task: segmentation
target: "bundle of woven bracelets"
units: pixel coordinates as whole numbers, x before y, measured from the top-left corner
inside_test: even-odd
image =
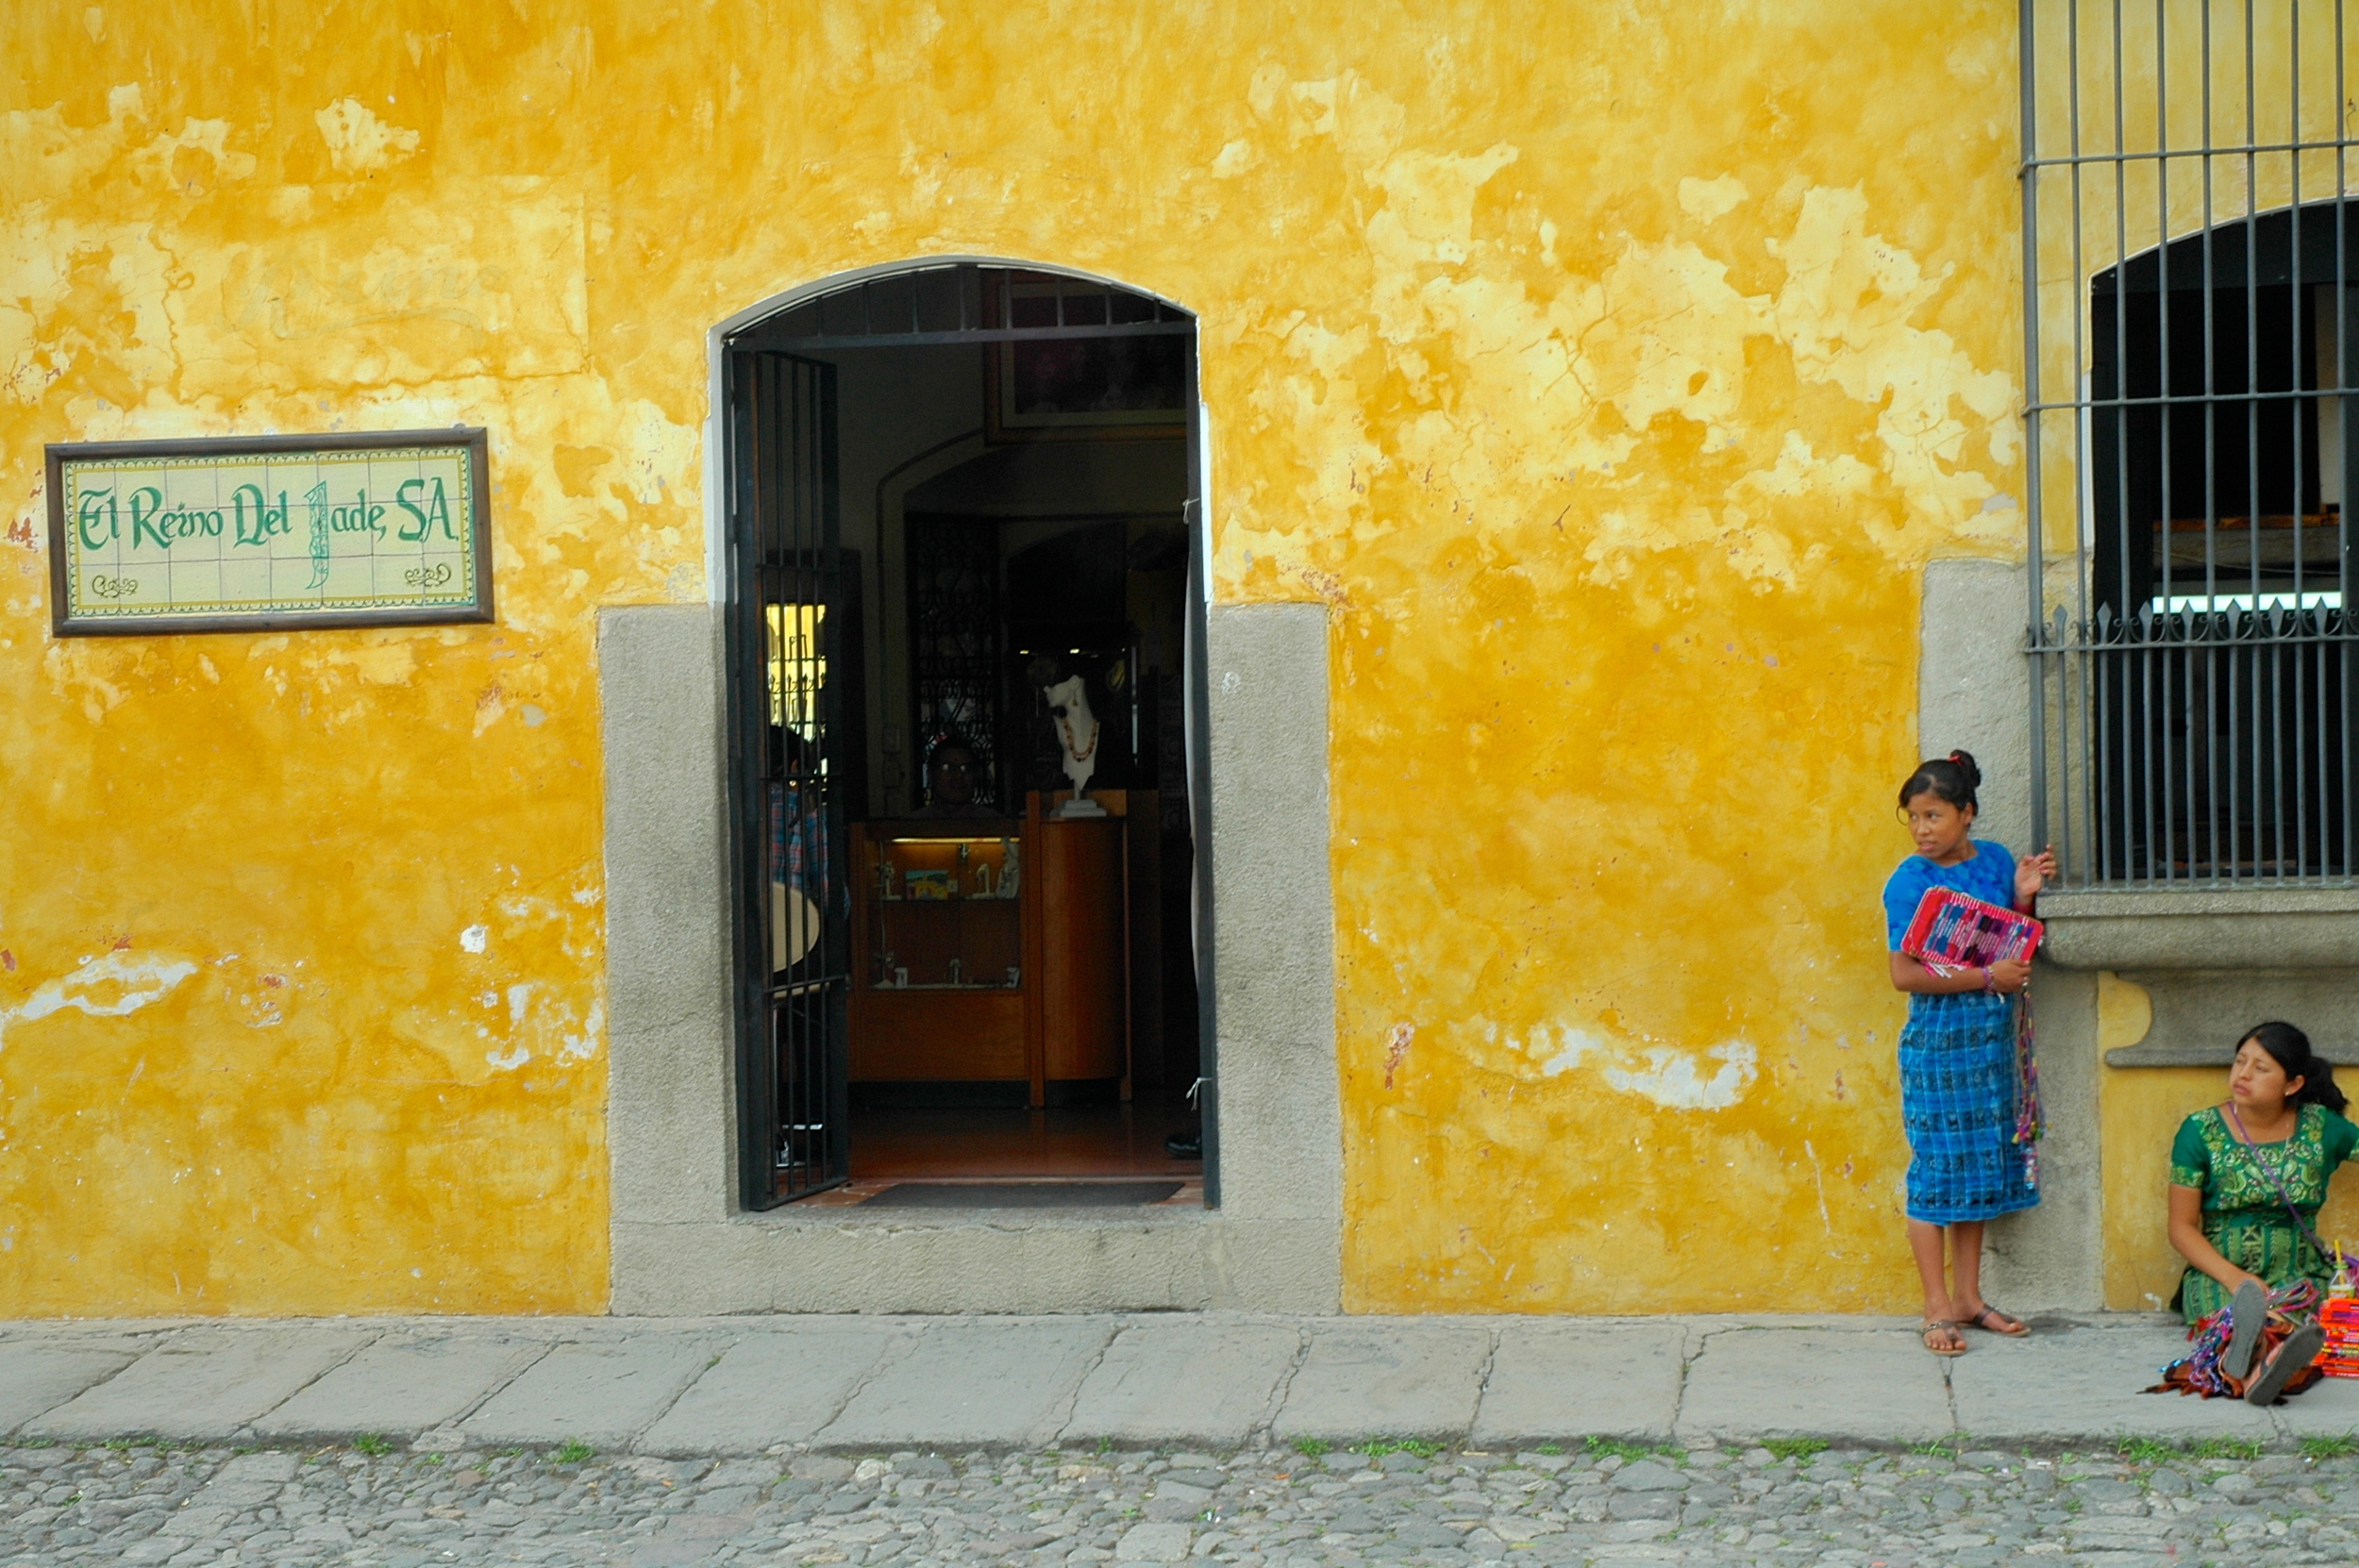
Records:
[[[2359,1287],[2355,1287],[2350,1256],[2337,1241],[2338,1265],[2317,1317],[2326,1335],[2325,1345],[2315,1364],[2329,1377],[2359,1378]]]

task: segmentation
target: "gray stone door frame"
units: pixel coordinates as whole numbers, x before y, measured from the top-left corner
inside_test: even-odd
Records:
[[[1329,621],[1325,605],[1206,606],[1198,752],[1211,819],[1212,1012],[1220,1082],[1221,1206],[1199,1210],[911,1211],[866,1219],[858,1207],[745,1210],[736,1200],[735,1021],[726,778],[725,530],[723,359],[729,335],[823,292],[897,271],[955,261],[1055,272],[1148,293],[1134,284],[1021,259],[956,256],[837,275],[773,295],[716,325],[707,336],[713,398],[706,430],[707,602],[602,609],[597,642],[604,771],[612,1311],[651,1314],[768,1311],[1068,1311],[1230,1306],[1319,1312],[1339,1309],[1342,1208],[1328,779]],[[1197,496],[1207,496],[1213,410],[1200,410],[1194,460]],[[1203,552],[1207,507],[1190,509]]]

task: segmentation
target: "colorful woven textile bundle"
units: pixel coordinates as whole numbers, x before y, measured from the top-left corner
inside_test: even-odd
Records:
[[[2191,1326],[2187,1335],[2194,1343],[2190,1353],[2162,1368],[2162,1381],[2144,1392],[2174,1392],[2209,1398],[2242,1398],[2245,1380],[2229,1378],[2219,1366],[2233,1330],[2231,1308],[2223,1307]],[[2293,1328],[2317,1315],[2322,1293],[2314,1280],[2302,1279],[2268,1293],[2269,1311],[2252,1366],[2265,1366]],[[2324,1376],[2316,1362],[2292,1376],[2283,1391],[2289,1397]]]
[[[2319,1322],[2326,1334],[2326,1344],[2316,1363],[2326,1376],[2341,1378],[2359,1378],[2359,1298],[2340,1296],[2329,1298],[2319,1309]]]
[[[2038,1143],[2046,1131],[2034,1047],[2032,996],[2028,985],[2016,999],[2016,1119],[2013,1142],[2024,1151],[2026,1183],[2035,1190],[2038,1184]]]
[[[1950,888],[1935,886],[1925,892],[1901,941],[1900,950],[1940,972],[1952,973],[1968,968],[1982,968],[2005,959],[2030,960],[2043,938],[2044,925],[2033,917]]]

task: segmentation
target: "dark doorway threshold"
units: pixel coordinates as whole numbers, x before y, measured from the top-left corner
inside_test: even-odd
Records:
[[[1166,1138],[1195,1131],[1199,1118],[1184,1105],[1117,1104],[1027,1109],[1020,1108],[874,1108],[853,1111],[850,1174],[856,1181],[930,1180],[997,1182],[1048,1177],[1088,1180],[1183,1180],[1201,1177],[1201,1159],[1177,1159],[1166,1147]]]
[[[1019,1182],[899,1182],[865,1199],[863,1208],[972,1209],[1022,1209],[1141,1207],[1165,1203],[1180,1193],[1182,1182],[1064,1181]]]

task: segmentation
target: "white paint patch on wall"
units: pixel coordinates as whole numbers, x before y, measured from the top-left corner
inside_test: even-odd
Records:
[[[1597,1060],[1597,1073],[1610,1087],[1675,1109],[1721,1109],[1736,1104],[1758,1078],[1758,1052],[1751,1043],[1735,1040],[1699,1054],[1672,1046],[1648,1045],[1638,1055],[1644,1065],[1631,1061],[1628,1050],[1572,1026],[1543,1024],[1519,1040],[1508,1035],[1506,1043],[1536,1061],[1542,1078],[1554,1078]],[[1497,1039],[1497,1025],[1484,1025],[1487,1038]]]
[[[588,1059],[597,1053],[602,1040],[603,1020],[602,1004],[593,1001],[580,1033],[566,1032],[557,1053],[557,1060],[560,1064]]]
[[[480,923],[464,928],[459,937],[463,951],[473,954],[481,954],[485,952],[488,940],[488,927]]]
[[[1525,1048],[1541,1059],[1540,1065],[1543,1077],[1553,1077],[1578,1067],[1588,1056],[1605,1050],[1604,1044],[1595,1037],[1570,1027],[1544,1026],[1534,1030]]]
[[[1678,185],[1678,198],[1682,212],[1709,224],[1727,214],[1749,195],[1748,188],[1736,175],[1725,175],[1709,181],[1691,176],[1682,178]]]
[[[1722,1064],[1707,1077],[1701,1073],[1697,1056],[1672,1047],[1650,1047],[1645,1052],[1648,1067],[1632,1072],[1608,1065],[1601,1074],[1613,1087],[1642,1095],[1667,1108],[1686,1109],[1720,1109],[1734,1105],[1757,1078],[1757,1053],[1750,1043],[1734,1042],[1711,1048],[1706,1057]]]
[[[421,142],[421,132],[389,124],[358,100],[347,96],[316,111],[313,118],[329,151],[332,166],[341,173],[364,175],[382,170],[415,154]]]
[[[604,1019],[602,1002],[593,998],[584,1016],[577,1017],[573,1008],[540,982],[518,982],[502,993],[486,992],[478,1000],[488,1009],[495,1009],[504,998],[507,1016],[502,1042],[488,1027],[477,1026],[478,1037],[494,1043],[484,1058],[495,1071],[510,1072],[538,1058],[561,1068],[594,1059],[603,1045]]]
[[[0,1041],[9,1024],[34,1022],[69,1008],[94,1017],[124,1016],[158,1001],[196,972],[197,964],[187,960],[116,950],[87,960],[70,974],[43,983],[15,1009],[0,1009]]]

